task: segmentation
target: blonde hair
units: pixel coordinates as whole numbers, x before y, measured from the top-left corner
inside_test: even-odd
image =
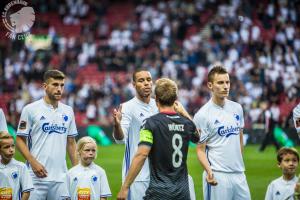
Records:
[[[97,156],[97,145],[96,141],[91,137],[89,136],[85,136],[81,138],[80,138],[77,143],[77,152],[79,157],[80,153],[86,144],[91,143],[95,145],[96,147],[96,154],[95,159]]]
[[[167,78],[160,78],[162,79],[158,79],[155,83],[156,84],[155,91],[156,99],[161,105],[166,106],[172,106],[177,99],[178,88],[175,82]]]
[[[13,137],[6,131],[0,131],[0,146],[1,148],[1,144],[2,140],[7,139],[13,139]]]

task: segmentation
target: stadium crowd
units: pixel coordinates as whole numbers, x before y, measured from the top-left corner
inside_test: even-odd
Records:
[[[8,95],[9,99],[2,104],[10,122],[15,126],[23,106],[44,96],[41,86],[42,75],[48,68],[58,68],[67,74],[64,102],[72,106],[77,116],[85,115],[76,123],[83,124],[95,121],[101,125],[110,125],[112,121],[111,110],[122,102],[129,99],[134,95],[130,75],[135,68],[146,68],[150,70],[154,80],[159,77],[168,77],[176,81],[179,85],[179,99],[192,115],[209,99],[209,90],[205,87],[207,71],[216,62],[222,62],[230,73],[231,79],[231,99],[242,104],[245,112],[246,128],[251,128],[252,124],[259,120],[261,112],[260,103],[267,101],[272,110],[274,117],[284,126],[288,126],[293,107],[300,101],[300,25],[299,1],[286,0],[274,1],[251,1],[247,0],[217,1],[204,0],[186,1],[178,1],[172,0],[164,2],[139,1],[131,2],[105,1],[98,3],[93,1],[73,0],[47,2],[39,1],[32,2],[36,12],[47,14],[58,10],[62,24],[80,27],[80,35],[58,35],[59,30],[65,28],[53,25],[46,19],[37,17],[32,33],[47,30],[48,37],[51,38],[51,48],[45,50],[28,48],[23,41],[5,41],[3,65],[1,80],[0,95]],[[92,82],[87,79],[82,81],[85,71],[92,64],[96,65],[98,72],[107,73],[102,81]],[[114,13],[129,13],[128,18],[124,18],[117,22],[112,22],[109,16],[112,8],[118,9],[117,5],[124,5],[127,9],[114,10]],[[111,76],[115,73],[122,73],[126,75],[115,78]]]

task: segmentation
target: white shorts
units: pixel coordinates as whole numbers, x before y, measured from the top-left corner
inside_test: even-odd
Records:
[[[216,186],[212,186],[206,183],[206,173],[204,170],[203,177],[203,188],[204,200],[221,200],[219,199],[226,200],[251,200],[251,198],[250,193],[245,174],[243,172],[241,173],[232,173],[214,172],[214,176],[218,184]]]
[[[189,189],[190,195],[190,199],[192,200],[196,200],[196,198],[194,184],[192,177],[189,175],[188,176]]]
[[[142,200],[145,195],[145,193],[147,189],[149,186],[149,181],[136,181],[135,183],[134,181],[130,187],[127,200]]]
[[[69,193],[68,191],[67,184],[63,182],[55,182],[39,181],[33,180],[34,190],[30,192],[30,196],[29,200],[63,200],[70,199]]]

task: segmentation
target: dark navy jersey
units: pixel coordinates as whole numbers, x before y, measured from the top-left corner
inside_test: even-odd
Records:
[[[190,199],[188,181],[188,175],[186,162],[187,158],[189,141],[198,142],[199,140],[199,136],[195,126],[192,121],[176,113],[159,113],[147,119],[140,132],[140,141],[139,145],[148,145],[152,147],[149,155],[150,175],[150,182],[149,187],[146,192],[145,199],[169,199],[186,200]]]

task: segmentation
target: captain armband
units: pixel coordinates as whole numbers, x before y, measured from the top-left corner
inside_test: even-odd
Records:
[[[153,136],[151,131],[144,129],[143,128],[140,132],[140,143],[144,142],[153,144]]]

